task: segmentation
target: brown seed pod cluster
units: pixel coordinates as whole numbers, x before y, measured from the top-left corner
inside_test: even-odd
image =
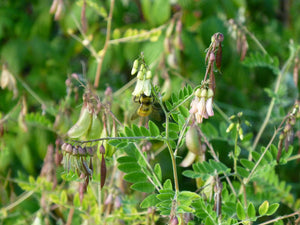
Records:
[[[281,133],[279,137],[278,150],[277,159],[277,163],[279,163],[280,159],[282,153],[283,145],[284,144],[285,151],[288,151],[289,146],[293,141],[294,137],[294,133],[293,128],[296,123],[296,121],[300,116],[299,103],[297,100],[296,103],[294,105],[293,109],[288,118],[285,124],[284,128]]]
[[[92,158],[95,152],[95,148],[93,147],[87,147],[77,146],[79,145],[74,146],[68,143],[64,143],[61,147],[63,155],[63,164],[66,171],[69,172],[70,170],[75,171],[80,177],[81,173],[90,178],[92,175],[93,171]]]

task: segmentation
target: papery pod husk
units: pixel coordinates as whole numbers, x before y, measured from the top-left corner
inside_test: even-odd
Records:
[[[106,164],[104,154],[100,154],[102,155],[101,162],[101,172],[100,176],[101,182],[101,187],[102,189],[105,183],[106,177],[106,170],[107,172],[106,168]]]
[[[186,133],[186,145],[189,151],[195,154],[196,155],[200,155],[202,150],[201,151],[201,146],[200,135],[197,130],[196,125],[192,125],[188,131]]]
[[[171,97],[172,91],[172,87],[170,78],[166,78],[168,79],[165,79],[164,83],[161,89],[161,93],[165,93],[162,98],[162,101],[166,101],[167,100]]]

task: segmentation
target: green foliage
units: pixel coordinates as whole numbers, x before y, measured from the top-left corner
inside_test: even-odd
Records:
[[[191,178],[202,178],[205,180],[210,176],[220,175],[221,174],[225,174],[229,172],[230,170],[230,168],[226,167],[223,163],[214,161],[215,160],[209,160],[209,162],[203,161],[205,162],[199,163],[197,163],[193,164],[193,171],[189,170],[184,171],[183,174],[184,175]]]
[[[300,23],[298,19],[299,4],[296,0],[284,8],[266,1],[199,1],[167,1],[163,0],[119,1],[80,0],[76,1],[45,1],[7,1],[0,2],[1,73],[0,78],[0,224],[60,224],[65,222],[75,224],[166,224],[176,217],[183,224],[227,225],[236,224],[259,224],[273,220],[276,225],[295,222],[300,200],[299,178],[295,171],[299,171],[299,108],[292,105],[298,101],[299,91],[298,76],[300,51],[299,40]],[[82,105],[89,107],[88,113],[97,119],[97,127],[91,135],[81,135],[75,139],[71,138],[68,131],[80,117]],[[133,84],[139,82],[142,94],[147,88],[153,101],[132,101]],[[186,141],[186,132],[194,125],[194,141],[197,149],[190,153]],[[197,95],[197,89],[213,89],[213,114],[209,108],[210,97]],[[134,119],[133,114],[139,106],[151,111],[149,116]],[[129,75],[136,58],[144,66],[133,76]],[[91,130],[91,123],[85,123],[85,128]],[[81,132],[74,126],[75,133]],[[95,82],[100,77],[99,85]]]

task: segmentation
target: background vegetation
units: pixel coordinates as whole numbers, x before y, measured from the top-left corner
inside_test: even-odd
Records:
[[[300,192],[299,120],[293,125],[290,144],[291,150],[283,155],[280,165],[275,164],[280,129],[272,140],[275,128],[284,128],[279,124],[292,109],[299,96],[298,74],[299,60],[300,21],[298,17],[300,1],[266,0],[261,1],[203,0],[199,1],[185,0],[170,1],[162,0],[69,1],[53,0],[58,5],[51,9],[50,1],[13,1],[5,0],[0,2],[0,47],[2,68],[0,98],[0,220],[2,224],[83,224],[105,223],[113,224],[147,224],[156,223],[167,224],[173,212],[164,217],[161,208],[150,219],[146,216],[153,212],[139,207],[146,195],[129,188],[129,184],[122,180],[122,171],[112,171],[116,166],[116,156],[107,156],[107,185],[114,190],[113,199],[119,199],[121,207],[107,210],[109,203],[105,203],[110,193],[107,187],[102,194],[102,204],[97,192],[99,173],[95,175],[81,204],[78,198],[79,179],[62,176],[64,169],[59,163],[62,142],[67,140],[66,133],[78,118],[85,89],[74,77],[74,73],[86,85],[93,89],[100,99],[111,105],[111,110],[124,125],[143,123],[129,119],[139,105],[132,103],[132,92],[134,88],[134,77],[130,75],[133,62],[143,52],[146,63],[151,68],[154,84],[163,88],[167,81],[171,82],[167,89],[177,95],[179,89],[189,85],[194,88],[203,80],[206,69],[205,56],[213,34],[219,32],[224,34],[222,64],[220,71],[216,71],[215,115],[199,126],[215,150],[219,160],[231,170],[230,179],[238,193],[241,180],[248,177],[252,167],[243,169],[249,174],[235,174],[232,154],[235,143],[235,133],[229,134],[224,131],[231,122],[228,117],[243,111],[242,121],[248,120],[251,126],[242,125],[245,140],[239,140],[240,152],[238,159],[248,159],[251,150],[259,153],[258,158],[262,155],[261,148],[273,144],[274,154],[272,160],[267,161],[272,167],[259,170],[256,180],[252,180],[247,187],[247,199],[255,206],[253,225],[274,220],[283,224],[299,224]],[[172,165],[169,153],[159,141],[151,141],[151,149],[147,152],[153,166],[159,162],[162,173],[162,184],[169,178],[174,183]],[[250,223],[243,214],[237,199],[243,198],[241,193],[234,201],[233,205],[225,205],[232,200],[224,197],[223,202],[225,209],[224,220],[230,215],[237,220],[227,224]],[[178,166],[179,191],[196,192],[200,184],[190,177],[182,175],[186,168]],[[258,209],[266,199],[271,204],[281,203],[275,214],[268,216],[259,216]],[[195,211],[194,224],[216,224],[217,216],[208,211],[206,217]],[[162,130],[163,114],[155,108],[150,119]],[[178,151],[177,164],[186,156],[188,150],[182,142]],[[8,85],[4,85],[3,71],[9,71]],[[214,158],[207,149],[206,160]],[[106,91],[109,86],[112,91],[111,100]],[[259,134],[264,120],[267,127]],[[212,223],[207,219],[207,215],[213,215]],[[94,162],[99,167],[99,160],[96,155]],[[232,206],[234,212],[225,211]],[[205,183],[207,178],[199,175]],[[103,205],[102,211],[96,205]],[[189,101],[185,108],[189,109]],[[287,215],[285,219],[279,217]]]

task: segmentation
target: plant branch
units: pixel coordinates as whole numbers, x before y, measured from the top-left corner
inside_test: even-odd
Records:
[[[277,134],[280,130],[285,121],[289,116],[288,114],[282,121],[279,126],[275,131],[272,137],[269,142],[264,151],[261,155],[259,159],[256,163],[252,170],[251,171],[249,175],[245,180],[244,184],[246,185],[250,180],[251,176],[255,173],[254,172],[263,158],[266,153],[273,142],[273,141],[275,138]]]
[[[300,211],[296,212],[294,212],[294,213],[283,216],[278,217],[274,219],[268,221],[260,224],[260,225],[264,225],[273,223],[277,221],[282,220],[287,218],[297,216],[297,214],[299,218],[300,216]]]
[[[85,141],[75,140],[71,140],[71,142],[82,143],[86,143],[102,141],[107,140],[141,140],[139,139],[146,140],[156,140],[165,141],[165,138],[161,137],[147,136],[139,136],[135,137],[106,137],[95,139],[93,139]]]
[[[261,127],[257,135],[256,136],[251,149],[249,156],[249,160],[252,160],[252,156],[251,151],[255,151],[255,147],[256,148],[259,141],[270,119],[271,114],[275,104],[275,100],[277,100],[273,97],[268,108],[267,114]],[[288,59],[283,67],[280,71],[277,78],[275,85],[274,93],[277,94],[279,89],[280,85],[282,82],[283,77],[289,68],[295,56],[297,51],[293,50],[291,50],[291,53]]]
[[[111,27],[112,17],[114,6],[115,0],[111,0],[110,3],[110,9],[109,14],[107,20],[107,30],[105,43],[101,53],[100,59],[98,62],[96,74],[94,85],[94,86],[96,89],[99,85],[100,78],[101,74],[101,70],[104,58],[105,55],[109,44],[110,37],[111,31]]]

